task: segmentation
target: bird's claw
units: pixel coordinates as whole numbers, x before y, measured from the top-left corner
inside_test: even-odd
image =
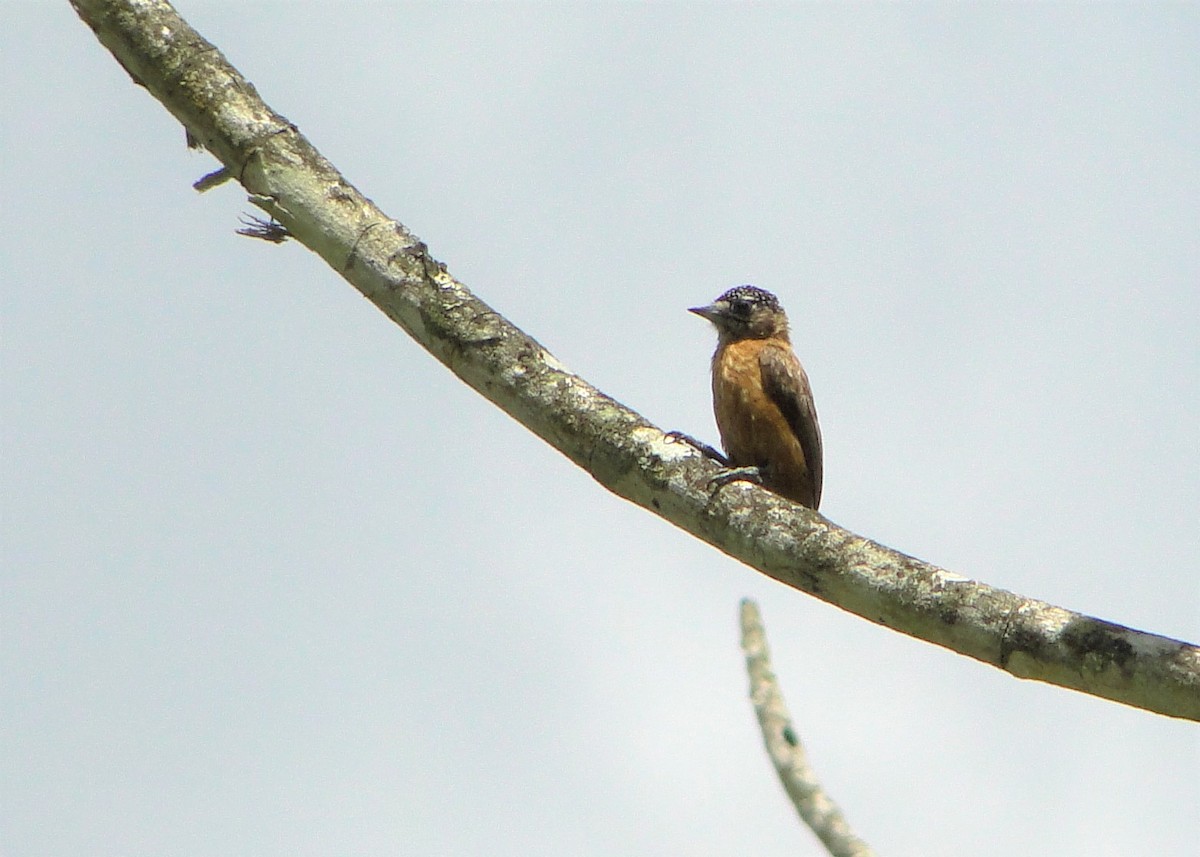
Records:
[[[740,481],[750,482],[760,486],[764,484],[764,478],[761,468],[754,466],[745,466],[726,469],[709,480],[709,487],[714,493],[724,486],[733,482]]]
[[[692,447],[707,457],[712,459],[725,467],[732,466],[726,456],[710,445],[698,440],[690,435],[679,431],[668,431],[664,436],[668,442],[677,443],[684,443]]]
[[[735,467],[725,455],[713,447],[685,433],[677,431],[665,432],[666,441],[676,443],[686,443],[719,464],[724,469],[709,480],[708,486],[713,495],[721,488],[732,482],[739,481],[751,482],[760,486],[764,485],[764,474],[762,468],[755,466]]]

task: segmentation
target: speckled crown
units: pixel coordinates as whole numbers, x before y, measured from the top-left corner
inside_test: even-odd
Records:
[[[781,310],[781,306],[776,296],[770,292],[752,285],[740,285],[728,290],[719,297],[717,301],[731,304],[740,301],[753,305],[766,306],[774,310]]]

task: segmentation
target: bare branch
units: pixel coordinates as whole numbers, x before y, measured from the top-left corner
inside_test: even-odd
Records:
[[[1015,676],[1045,681],[1173,716],[1200,720],[1200,650],[1194,645],[1118,626],[962,578],[842,529],[825,518],[754,486],[738,483],[711,494],[707,487],[718,467],[685,444],[669,441],[658,428],[569,371],[542,347],[455,281],[417,238],[359,193],[288,121],[265,105],[251,85],[164,0],[71,0],[78,13],[134,79],[160,100],[251,194],[251,200],[319,256],[463,380],[590,473],[599,483],[773,578],[868,619],[1004,669]]]
[[[766,749],[786,792],[803,820],[834,857],[873,857],[875,852],[853,833],[840,810],[821,786],[808,761],[806,752],[795,730],[772,668],[759,608],[753,600],[743,599],[740,610],[741,641],[750,681],[750,695],[761,728]]]

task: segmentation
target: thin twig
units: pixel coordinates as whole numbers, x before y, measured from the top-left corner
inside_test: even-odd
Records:
[[[785,790],[801,818],[819,839],[833,857],[873,857],[874,851],[853,833],[842,812],[821,786],[808,761],[806,752],[791,719],[772,669],[763,625],[757,603],[745,598],[740,609],[742,641],[750,682],[750,694],[761,729],[765,746]]]

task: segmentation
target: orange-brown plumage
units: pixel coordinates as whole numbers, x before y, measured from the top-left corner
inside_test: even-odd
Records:
[[[731,466],[757,468],[765,487],[815,510],[820,504],[823,473],[821,439],[810,386],[805,372],[791,347],[787,318],[774,295],[749,285],[729,290],[709,306],[690,310],[710,320],[718,330],[719,342],[711,364],[714,414],[725,452]]]

